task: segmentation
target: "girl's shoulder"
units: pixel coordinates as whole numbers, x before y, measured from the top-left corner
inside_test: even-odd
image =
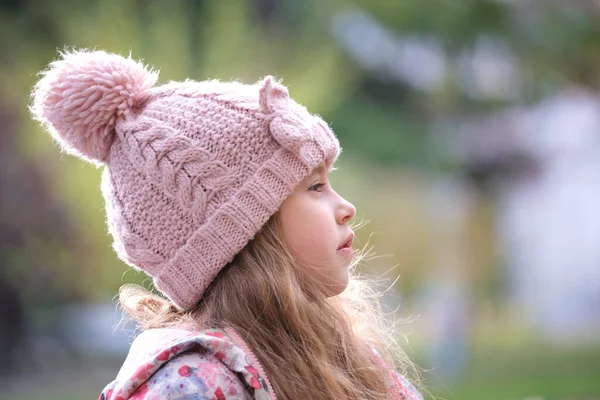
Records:
[[[377,362],[386,372],[386,378],[388,383],[393,389],[393,400],[423,400],[423,396],[421,394],[409,380],[388,365],[383,358],[375,348],[372,348],[373,354]]]
[[[116,379],[105,388],[100,397],[101,400],[214,398],[221,399],[273,399],[272,391],[259,363],[234,332],[215,329],[200,331],[177,329],[156,329],[143,332],[134,340],[127,357]]]

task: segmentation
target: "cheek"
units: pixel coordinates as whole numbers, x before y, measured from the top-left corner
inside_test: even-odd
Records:
[[[282,215],[282,229],[284,241],[298,261],[312,263],[324,257],[327,249],[332,246],[331,242],[334,237],[335,232],[331,232],[331,224],[326,213],[313,207],[309,210],[303,210],[299,208],[288,214]]]
[[[310,216],[299,214],[297,214],[290,219],[288,227],[284,231],[286,242],[292,251],[296,251],[304,253],[313,246],[315,246],[318,242],[318,234],[319,226],[318,222]]]

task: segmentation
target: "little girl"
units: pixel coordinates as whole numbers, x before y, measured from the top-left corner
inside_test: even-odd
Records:
[[[106,202],[108,226],[120,259],[151,276],[159,295],[137,286],[124,286],[120,292],[120,304],[141,328],[116,379],[106,387],[99,398],[105,400],[144,399],[419,399],[423,398],[403,376],[414,368],[401,352],[395,357],[402,374],[395,373],[360,284],[348,272],[358,259],[352,248],[354,234],[349,226],[356,209],[334,191],[327,177],[340,151],[338,140],[325,122],[289,98],[288,90],[269,76],[254,85],[213,81],[196,82],[189,80],[154,87],[158,75],[134,60],[100,51],[76,51],[63,54],[61,59],[50,64],[33,90],[32,112],[66,151],[104,167],[101,186]]]

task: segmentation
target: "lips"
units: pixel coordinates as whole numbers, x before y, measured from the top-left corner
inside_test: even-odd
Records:
[[[353,232],[351,232],[343,243],[336,249],[339,250],[347,248],[351,248],[354,239],[354,235],[355,236]]]

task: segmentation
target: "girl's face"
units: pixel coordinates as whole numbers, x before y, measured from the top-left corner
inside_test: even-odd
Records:
[[[315,170],[297,186],[291,194],[282,204],[279,211],[280,222],[283,240],[294,258],[310,277],[324,285],[327,296],[334,296],[341,293],[347,286],[349,278],[349,266],[353,256],[352,243],[354,234],[348,225],[356,213],[355,207],[335,192],[329,183],[328,172],[324,165]]]

